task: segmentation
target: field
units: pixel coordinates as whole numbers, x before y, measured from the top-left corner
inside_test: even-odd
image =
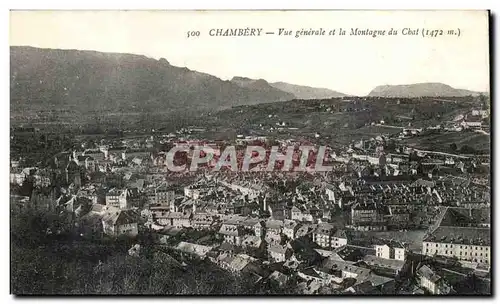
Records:
[[[408,145],[408,146],[424,150],[431,150],[449,152],[450,146],[453,143],[457,145],[458,149],[464,146],[468,146],[481,151],[489,151],[490,147],[490,136],[475,132],[447,132],[449,133],[433,134],[409,138],[402,141]]]

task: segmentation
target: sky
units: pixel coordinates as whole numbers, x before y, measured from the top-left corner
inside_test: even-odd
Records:
[[[488,16],[486,11],[10,11],[10,45],[26,45],[44,48],[73,49],[139,54],[157,59],[165,58],[173,65],[211,74],[225,80],[238,76],[326,88],[353,95],[367,95],[375,86],[431,82],[442,82],[457,88],[479,91],[489,91],[489,44]],[[262,36],[230,37],[215,37],[209,35],[211,29],[224,29],[229,28],[250,28],[262,29]],[[350,36],[351,28],[389,31],[392,27],[399,32],[397,36]],[[301,29],[325,30],[325,36],[294,36]],[[431,30],[443,30],[443,35],[435,37],[422,36],[422,29]],[[292,36],[279,36],[277,31],[281,28],[292,31]],[[418,35],[401,35],[404,28],[418,31]],[[200,37],[187,37],[187,33],[197,31]],[[346,36],[338,36],[339,28],[346,29]],[[447,35],[448,30],[460,31],[460,35]],[[328,35],[335,28],[337,36]],[[276,32],[266,36],[265,32]]]

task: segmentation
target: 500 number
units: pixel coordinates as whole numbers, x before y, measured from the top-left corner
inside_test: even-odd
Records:
[[[200,36],[200,32],[198,31],[188,31],[187,34],[187,38],[194,37],[198,37]]]

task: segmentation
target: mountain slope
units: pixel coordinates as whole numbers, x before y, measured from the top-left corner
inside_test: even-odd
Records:
[[[224,81],[214,76],[171,65],[164,59],[157,60],[138,55],[111,53],[104,53],[93,51],[45,49],[30,47],[10,47],[11,71],[10,85],[12,110],[27,108],[59,109],[63,107],[70,107],[82,111],[123,110],[139,110],[164,111],[205,108],[209,109],[224,108],[236,105],[281,101],[293,98],[291,94],[280,91],[268,91],[242,87],[230,81]]]
[[[281,101],[296,99],[295,95],[287,92],[285,92],[270,85],[266,80],[262,79],[255,80],[245,77],[234,76],[231,80],[232,83],[234,83],[243,88],[249,89],[255,92],[259,92],[262,94],[273,96],[276,98],[281,98]]]
[[[270,85],[280,90],[291,93],[298,99],[324,99],[340,97],[349,96],[346,94],[342,93],[328,89],[324,88],[318,88],[306,86],[296,85],[283,82],[276,82],[274,83],[270,83]]]
[[[368,96],[389,97],[420,97],[429,96],[452,97],[464,96],[473,95],[477,95],[481,94],[480,92],[468,91],[470,90],[457,89],[445,84],[441,83],[416,83],[418,84],[396,85],[386,85],[378,86],[371,91]]]

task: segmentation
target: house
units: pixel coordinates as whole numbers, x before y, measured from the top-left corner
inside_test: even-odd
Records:
[[[400,274],[404,270],[405,266],[405,261],[396,259],[387,259],[371,255],[367,255],[362,259],[370,268],[378,273],[381,273],[385,275],[394,277]]]
[[[22,185],[26,177],[25,173],[21,171],[22,172],[11,172],[10,175],[10,183],[13,184]]]
[[[387,228],[386,222],[384,218],[384,213],[382,207],[375,203],[355,203],[351,208],[351,223],[354,228],[358,230],[386,230]]]
[[[292,255],[292,251],[290,247],[285,245],[271,244],[268,247],[268,254],[271,259],[275,262],[284,262]]]
[[[166,185],[160,185],[154,189],[154,199],[152,203],[158,205],[170,205],[170,203],[174,200],[175,196],[175,194],[174,190]],[[175,210],[171,210],[172,212]]]
[[[423,265],[418,269],[416,274],[420,284],[420,287],[425,290],[431,294],[447,294],[451,292],[451,288],[446,281],[427,265]]]
[[[149,211],[151,212],[147,213],[151,216],[151,220],[156,221],[158,224],[163,225],[170,225],[172,224],[170,220],[166,218],[168,217],[167,216],[170,212],[170,208],[166,206],[150,206]]]
[[[291,240],[295,239],[297,231],[298,231],[299,227],[298,223],[296,221],[292,220],[285,220],[284,223],[283,230],[283,234],[285,235]]]
[[[205,258],[208,252],[212,250],[212,247],[209,246],[205,246],[197,244],[186,242],[180,242],[176,247],[176,249],[185,253],[187,253],[191,255],[196,256],[200,258]]]
[[[250,256],[243,254],[238,254],[231,259],[229,264],[228,266],[228,270],[234,272],[240,272],[250,263],[254,260]]]
[[[263,242],[260,236],[250,236],[252,235],[248,236],[242,241],[241,245],[242,247],[253,248],[259,248],[262,246]]]
[[[283,229],[283,225],[284,225],[283,221],[277,220],[268,220],[265,224],[266,233],[265,234],[265,238],[268,243],[279,243],[281,240],[281,234]]]
[[[191,226],[195,229],[207,229],[211,227],[214,222],[214,220],[213,216],[207,213],[194,213],[191,219]]]
[[[354,278],[356,279],[361,278],[365,278],[373,272],[370,269],[358,266],[351,262],[338,260],[332,257],[329,257],[321,263],[321,268],[337,274],[336,276],[344,279],[347,278]]]
[[[330,248],[332,239],[335,232],[335,227],[332,225],[328,223],[321,223],[319,224],[318,224],[313,234],[313,242],[317,243],[320,246],[324,248]]]
[[[302,212],[297,206],[293,206],[291,209],[291,219],[295,221],[302,221],[304,216]]]
[[[468,121],[463,121],[459,124],[465,129],[481,129],[482,123],[480,120],[476,120],[474,121],[471,119],[466,120]]]
[[[126,209],[130,208],[127,196],[128,196],[128,191],[125,189],[111,189],[106,195],[105,200],[106,198],[106,205],[122,209]]]
[[[252,228],[254,231],[255,236],[258,236],[260,238],[264,236],[265,229],[264,224],[265,223],[258,221],[260,222],[255,223]]]
[[[271,273],[271,274],[268,278],[268,279],[277,283],[279,285],[277,286],[282,286],[286,284],[288,281],[288,276],[276,270]]]
[[[241,245],[242,242],[244,238],[245,234],[243,227],[242,227],[238,225],[227,223],[223,223],[218,233],[223,237],[224,241],[230,243],[230,244]]]
[[[128,254],[131,256],[136,257],[140,256],[141,248],[140,244],[135,244],[135,245],[131,247],[128,251]]]
[[[75,158],[75,163],[76,161],[77,165],[82,166],[87,170],[88,170],[91,172],[97,171],[96,170],[97,166],[96,168],[97,163],[93,157],[88,155],[80,155]]]
[[[281,221],[285,219],[290,219],[291,217],[291,208],[288,207],[287,202],[283,201],[281,202],[273,203],[268,206],[268,209],[271,215],[272,219]]]
[[[334,248],[338,248],[344,246],[348,244],[348,236],[346,231],[342,229],[337,229],[331,238],[331,242],[330,247]]]
[[[256,218],[247,218],[243,220],[242,219],[241,224],[245,230],[254,232],[256,236],[261,236],[262,230],[261,220]]]
[[[188,186],[184,188],[184,195],[189,198],[195,199],[199,199],[201,194],[201,191],[202,189],[197,188],[193,186]]]
[[[312,235],[316,229],[317,225],[318,224],[304,224],[300,226],[296,233],[296,238],[298,238],[306,236],[312,236]]]
[[[226,254],[231,255],[239,253],[241,251],[239,247],[230,243],[226,242],[222,242],[220,246],[218,247],[216,251],[220,254]]]
[[[122,235],[135,236],[138,234],[138,221],[139,215],[135,211],[131,210],[111,210],[106,212],[102,219],[102,223],[104,232],[105,233],[112,236],[118,236]]]
[[[357,278],[355,284],[350,287],[356,292],[353,293],[366,294],[389,294],[393,295],[395,292],[395,279],[377,275],[373,273],[368,274]]]
[[[325,191],[328,200],[333,202],[334,205],[336,200],[335,196],[335,192],[336,190],[334,186],[330,184],[326,184],[325,187]]]
[[[165,218],[171,227],[172,226],[176,228],[182,228],[191,227],[191,221],[192,213],[186,212],[169,212],[165,217]]]
[[[374,245],[374,246],[376,253],[376,257],[377,257],[385,259],[392,259],[396,260],[405,261],[407,256],[406,254],[406,250],[405,246],[401,243],[396,241],[390,241],[382,244]]]

